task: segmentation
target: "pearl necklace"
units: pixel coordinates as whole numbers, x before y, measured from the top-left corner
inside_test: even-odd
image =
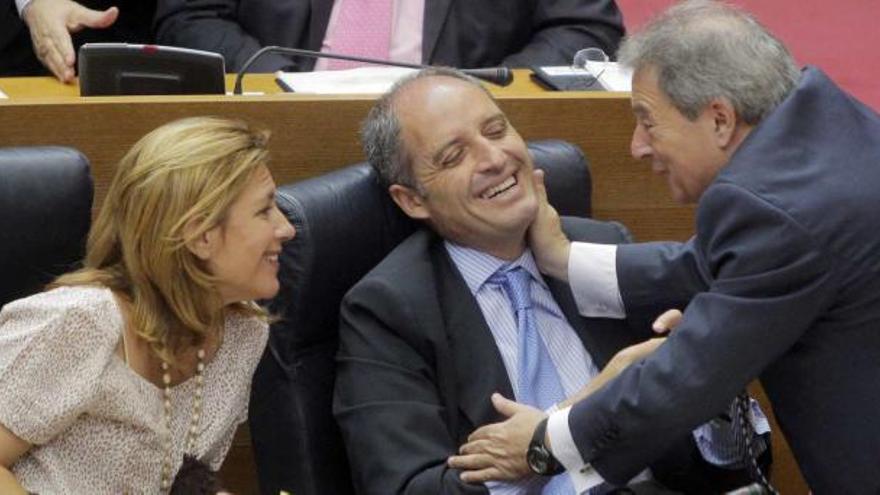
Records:
[[[172,482],[171,470],[172,466],[172,445],[171,422],[172,411],[171,396],[171,377],[168,362],[163,360],[161,364],[163,386],[164,406],[163,410],[164,422],[166,432],[165,447],[165,455],[163,460],[161,476],[161,491],[166,492],[170,489]],[[184,454],[194,452],[198,431],[198,427],[201,416],[203,384],[204,361],[205,353],[204,349],[198,349],[197,354],[197,362],[195,378],[196,384],[193,401],[193,406],[189,430],[187,432],[184,447]]]

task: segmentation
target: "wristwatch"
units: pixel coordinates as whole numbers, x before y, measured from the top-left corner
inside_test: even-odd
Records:
[[[545,434],[549,418],[549,416],[541,420],[537,425],[527,451],[526,458],[528,465],[532,472],[537,474],[546,476],[560,474],[565,470],[561,464],[544,444]]]

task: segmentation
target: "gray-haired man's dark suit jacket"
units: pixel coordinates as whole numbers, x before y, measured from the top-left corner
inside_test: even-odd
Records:
[[[534,65],[569,65],[576,50],[591,46],[599,47],[614,55],[623,32],[622,17],[613,0],[425,0],[422,52],[422,62],[429,64],[468,68],[504,65],[519,67]],[[333,5],[333,0],[159,0],[156,21],[158,43],[220,52],[225,58],[228,70],[236,70],[260,47],[271,45],[320,50]],[[269,72],[277,70],[312,70],[314,59],[301,59],[295,68],[289,58],[268,54],[251,68],[256,72]]]
[[[752,379],[760,375],[780,425],[814,494],[880,494],[880,265],[880,116],[841,91],[818,69],[807,68],[795,90],[753,130],[702,197],[697,208],[697,234],[689,243],[632,244],[618,248],[617,271],[622,297],[628,311],[654,310],[683,304],[692,297],[683,322],[666,343],[642,365],[626,370],[617,380],[573,408],[569,421],[578,450],[604,477],[621,481],[641,469],[667,442],[703,422]]]

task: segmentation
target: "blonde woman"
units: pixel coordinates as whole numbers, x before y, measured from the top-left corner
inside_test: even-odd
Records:
[[[267,340],[266,314],[252,300],[273,297],[278,289],[278,257],[283,243],[294,236],[294,229],[274,204],[275,185],[266,164],[268,135],[240,122],[217,118],[190,118],[166,124],[145,136],[123,157],[90,234],[84,268],[58,278],[47,291],[6,305],[0,314],[0,493],[169,493],[194,489],[177,476],[187,458],[185,471],[216,470],[222,463],[238,424],[245,419],[252,374]],[[205,492],[217,491],[212,480],[201,477]]]

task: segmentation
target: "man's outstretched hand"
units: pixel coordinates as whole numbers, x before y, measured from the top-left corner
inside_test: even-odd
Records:
[[[86,28],[107,28],[115,22],[119,14],[118,7],[111,7],[103,11],[89,9],[71,0],[31,0],[22,13],[23,20],[29,26],[34,52],[42,63],[61,81],[67,83],[73,81],[75,73],[74,68],[76,57],[74,52],[71,34]]]

